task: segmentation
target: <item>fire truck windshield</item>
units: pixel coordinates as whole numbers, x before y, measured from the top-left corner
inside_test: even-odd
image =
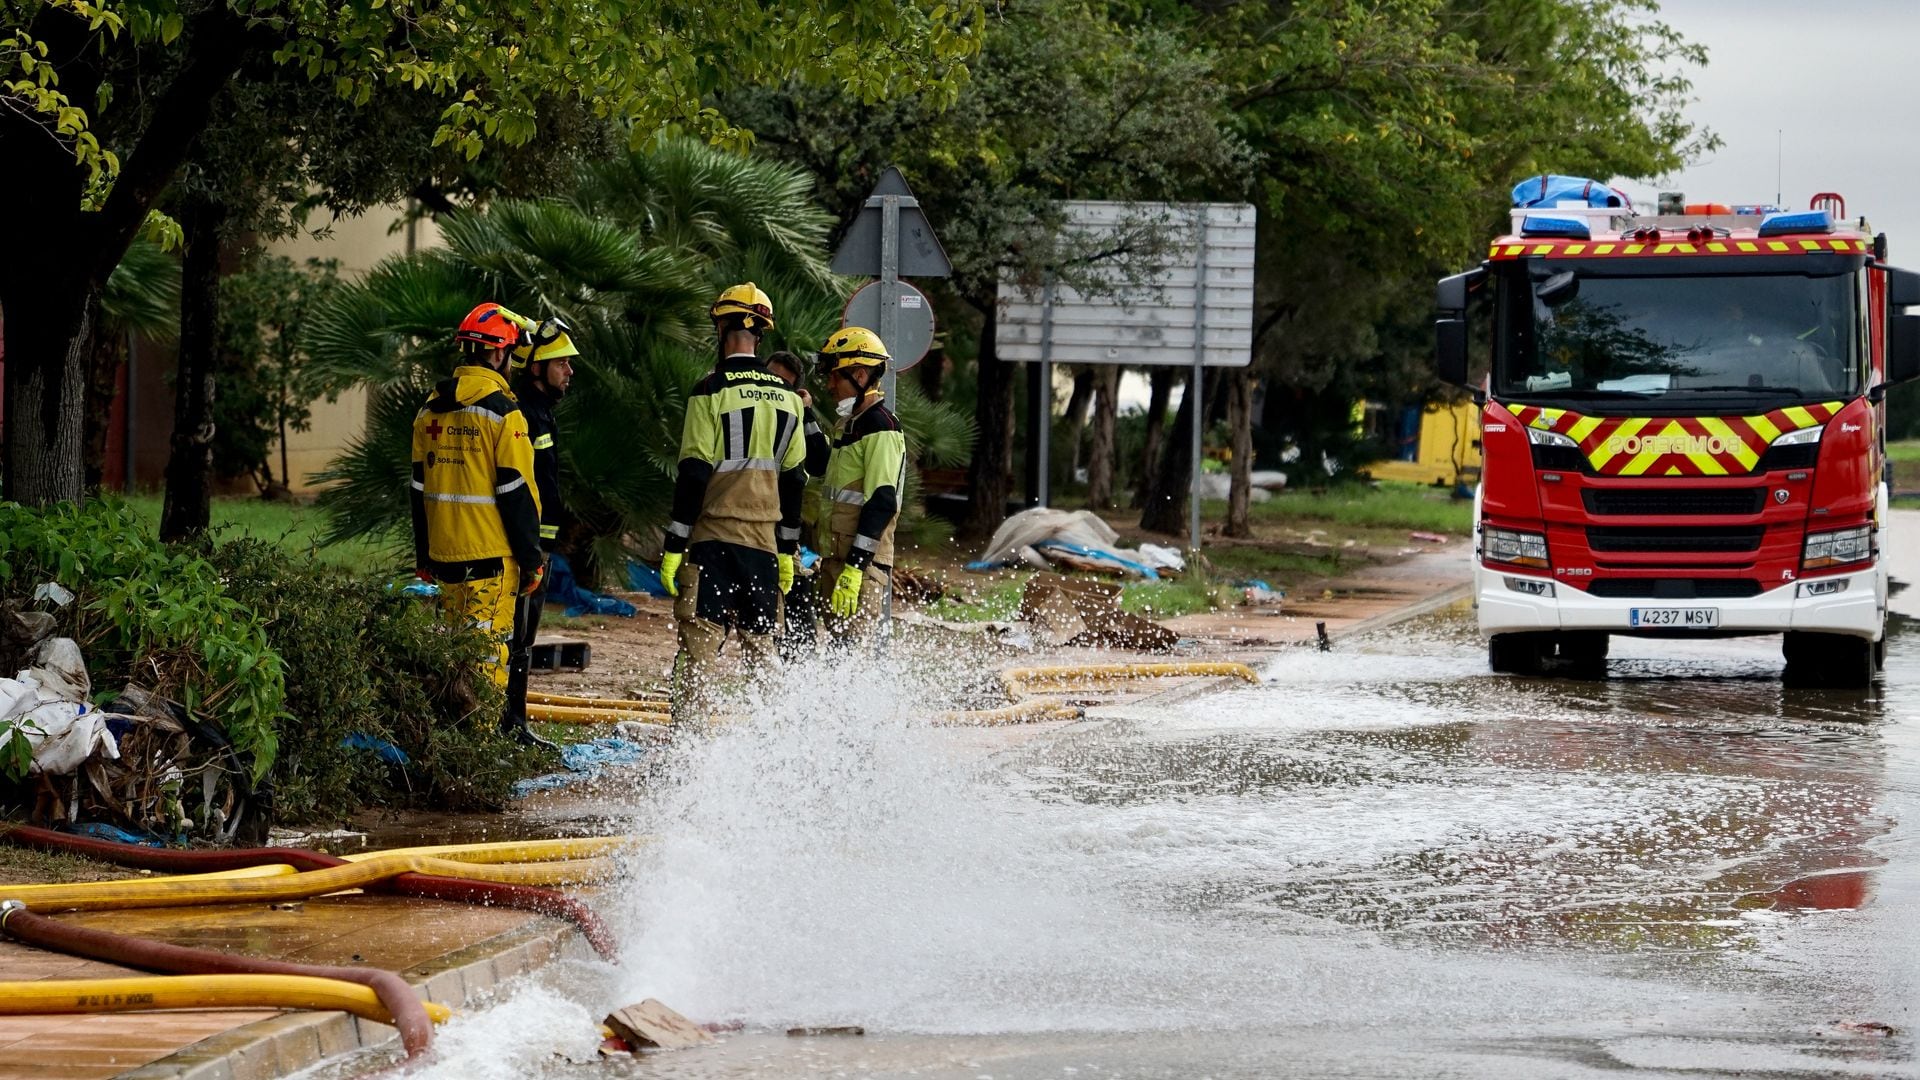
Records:
[[[1859,307],[1854,274],[1687,274],[1622,276],[1610,267],[1603,275],[1575,263],[1533,261],[1504,276],[1500,285],[1494,392],[1500,397],[1643,401],[1707,395],[1822,400],[1855,395],[1862,380]]]

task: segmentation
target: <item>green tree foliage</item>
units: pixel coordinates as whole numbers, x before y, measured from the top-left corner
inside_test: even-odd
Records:
[[[28,226],[18,240],[41,255],[0,271],[0,304],[37,315],[6,322],[7,494],[40,504],[80,496],[82,366],[105,278],[176,175],[234,73],[262,56],[364,109],[382,92],[403,89],[432,102],[439,122],[430,142],[475,159],[486,146],[524,146],[539,133],[545,103],[568,99],[623,127],[637,146],[669,123],[725,140],[744,141],[746,133],[704,100],[716,88],[793,77],[833,82],[868,100],[921,89],[951,95],[964,81],[964,61],[977,46],[981,10],[977,2],[720,2],[697,12],[651,0],[570,0],[532,5],[340,4],[331,0],[6,0],[0,36],[0,146],[9,166],[0,177],[0,197]],[[113,70],[135,52],[163,51],[165,79],[150,96],[115,102]],[[144,118],[108,140],[102,118],[117,107]]]
[[[991,18],[974,76],[948,110],[929,97],[907,97],[876,108],[834,88],[790,83],[777,88],[742,90],[722,97],[723,106],[756,131],[759,148],[804,166],[818,178],[823,200],[843,224],[858,213],[882,166],[894,163],[906,174],[954,264],[954,276],[942,290],[948,320],[978,321],[976,425],[981,434],[972,467],[973,531],[985,533],[997,525],[1008,491],[1006,449],[1015,381],[993,352],[995,298],[1002,278],[1037,289],[1048,274],[1094,294],[1133,281],[1157,266],[1178,224],[1147,213],[1135,216],[1117,244],[1094,245],[1061,230],[1060,199],[1171,200],[1244,195],[1257,156],[1236,132],[1226,85],[1216,76],[1211,48],[1159,20],[1126,21],[1126,11],[1077,0],[1012,0]]]
[[[307,430],[311,402],[325,392],[299,343],[310,312],[337,283],[337,262],[309,259],[303,266],[281,256],[257,256],[249,266],[220,280],[219,358],[215,368],[213,459],[216,473],[227,478],[256,477],[263,491],[288,485],[285,442],[289,432]],[[277,441],[281,448],[280,475],[276,482],[269,451]]]

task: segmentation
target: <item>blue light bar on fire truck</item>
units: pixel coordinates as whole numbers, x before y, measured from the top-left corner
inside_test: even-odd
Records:
[[[1591,238],[1589,226],[1585,220],[1579,218],[1530,214],[1524,218],[1520,231],[1521,237],[1539,237],[1587,240]]]
[[[1830,233],[1833,229],[1832,217],[1826,209],[1768,214],[1759,226],[1758,236],[1767,237],[1801,233]]]

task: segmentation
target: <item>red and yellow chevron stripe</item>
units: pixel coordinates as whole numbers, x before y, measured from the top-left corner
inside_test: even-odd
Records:
[[[1721,476],[1750,474],[1771,442],[1788,432],[1824,424],[1845,405],[1841,401],[1801,406],[1792,406],[1753,416],[1663,417],[1652,418],[1588,417],[1569,410],[1502,403],[1522,425],[1561,434],[1573,439],[1595,473],[1612,476]]]
[[[1677,239],[1645,242],[1622,239],[1599,241],[1556,239],[1504,239],[1491,243],[1489,254],[1491,259],[1511,259],[1525,256],[1588,257],[1676,256],[1689,255],[1774,255],[1834,252],[1863,253],[1869,251],[1869,241],[1852,238],[1790,238],[1783,239],[1720,239],[1696,243]]]

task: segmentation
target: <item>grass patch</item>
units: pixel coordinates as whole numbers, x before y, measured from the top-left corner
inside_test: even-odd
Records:
[[[1887,443],[1887,453],[1889,460],[1896,462],[1920,462],[1920,440],[1907,440]]]
[[[272,543],[294,555],[311,557],[321,563],[374,574],[385,569],[401,571],[410,560],[410,555],[380,543],[361,540],[329,545],[320,543],[328,522],[323,512],[312,506],[253,498],[222,497],[212,500],[210,519],[216,540],[257,539]],[[126,503],[136,514],[157,528],[161,516],[163,500],[159,494],[127,496]]]
[[[106,880],[127,877],[130,873],[125,868],[83,857],[64,853],[43,851],[22,847],[0,847],[0,884],[50,884]]]
[[[1011,620],[1017,613],[1027,577],[1024,575],[1015,579],[990,582],[978,588],[964,590],[965,598],[950,593],[927,607],[927,613],[933,617],[954,622],[978,622]]]
[[[1122,610],[1151,619],[1164,619],[1234,606],[1234,590],[1227,586],[1189,578],[1173,580],[1149,581],[1125,585],[1120,600]]]
[[[1370,527],[1460,533],[1470,530],[1472,522],[1472,502],[1454,499],[1448,491],[1410,484],[1382,483],[1376,486],[1351,484],[1320,491],[1281,491],[1264,503],[1254,503],[1249,510],[1255,520],[1270,522],[1324,522],[1346,527]],[[1223,519],[1226,511],[1224,502],[1203,502],[1203,515]]]
[[[1260,578],[1278,586],[1280,579],[1296,579],[1334,577],[1351,568],[1356,560],[1343,560],[1337,550],[1321,555],[1287,552],[1250,544],[1220,545],[1205,549],[1205,558],[1212,565],[1215,576],[1232,580]]]

